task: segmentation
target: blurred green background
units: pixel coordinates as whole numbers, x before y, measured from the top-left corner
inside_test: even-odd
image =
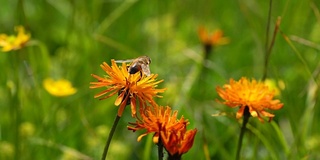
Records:
[[[226,0],[222,1],[214,0],[185,1],[107,0],[78,1],[74,0],[25,0],[14,1],[0,0],[0,33],[14,34],[14,26],[23,25],[31,35],[32,42],[20,50],[0,54],[1,77],[0,82],[0,159],[100,159],[105,142],[118,109],[114,104],[115,97],[100,101],[92,97],[103,89],[89,89],[89,83],[96,80],[89,74],[105,75],[99,65],[103,62],[110,63],[110,59],[129,59],[144,55],[151,56],[152,62],[150,66],[152,73],[159,74],[158,79],[165,79],[158,88],[168,88],[161,99],[157,98],[158,104],[170,106],[190,121],[189,129],[198,128],[194,144],[190,151],[184,155],[182,159],[234,159],[241,123],[235,117],[236,110],[215,102],[218,97],[215,88],[224,84],[231,78],[237,80],[242,77],[261,79],[263,72],[269,0]],[[278,15],[282,18],[280,29],[292,42],[292,47],[279,32],[272,50],[268,71],[268,78],[278,82],[283,82],[285,86],[278,97],[284,104],[283,109],[273,112],[276,116],[272,122],[262,124],[255,118],[251,118],[243,142],[241,159],[320,159],[320,113],[318,92],[320,63],[319,59],[320,43],[320,0],[285,0],[273,2],[270,27],[270,41]],[[133,133],[126,128],[129,122],[135,122],[128,107],[119,123],[107,158],[119,160],[126,159],[157,159],[157,147],[151,142],[152,134],[138,142],[137,137],[144,132]],[[229,44],[215,47],[206,62],[206,67],[201,70],[203,53],[202,45],[198,36],[199,26],[205,26],[210,33],[220,28],[230,40]],[[42,85],[45,78],[68,79],[77,90],[76,94],[65,97],[55,97],[47,92]],[[227,115],[211,116],[218,113],[225,113]]]

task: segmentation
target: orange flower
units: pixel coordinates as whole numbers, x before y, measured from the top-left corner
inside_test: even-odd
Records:
[[[179,130],[175,130],[164,132],[166,131],[161,131],[161,134],[162,142],[164,146],[170,155],[171,156],[175,157],[179,157],[183,154],[189,151],[193,144],[195,135],[197,131],[197,129],[195,129],[187,131],[185,125],[185,127]]]
[[[23,26],[17,26],[16,28],[15,26],[15,31],[18,32],[17,36],[13,35],[7,36],[9,35],[4,34],[0,34],[0,47],[2,47],[2,51],[4,52],[8,52],[12,50],[17,50],[23,47],[30,39],[30,34],[26,34]]]
[[[223,31],[219,29],[214,32],[214,33],[210,35],[204,27],[199,27],[198,34],[201,41],[204,45],[214,46],[223,45],[224,45],[230,42],[229,38],[225,37],[223,37]]]
[[[230,79],[230,84],[225,84],[222,89],[219,85],[216,89],[220,97],[226,101],[220,103],[225,104],[230,107],[234,108],[235,107],[240,107],[236,115],[237,118],[241,118],[243,116],[245,108],[248,107],[250,113],[252,117],[257,117],[262,123],[263,121],[261,115],[265,117],[269,117],[269,122],[274,116],[274,115],[266,111],[266,109],[275,110],[281,109],[283,107],[283,103],[280,103],[280,100],[277,99],[273,100],[275,92],[270,90],[267,85],[262,82],[258,82],[254,79],[250,82],[247,78],[243,77],[238,81]]]
[[[187,119],[186,121],[183,116],[178,120],[177,117],[178,111],[172,111],[170,107],[154,106],[149,106],[144,109],[144,111],[140,110],[141,119],[139,119],[134,123],[128,123],[134,126],[128,126],[128,129],[134,131],[145,129],[147,132],[139,136],[137,140],[139,141],[145,136],[150,133],[154,133],[154,142],[157,143],[159,142],[159,136],[163,144],[166,149],[170,155],[181,155],[186,152],[192,147],[193,143],[194,137],[197,131],[196,129],[188,131],[187,132],[186,127],[189,123]]]
[[[163,80],[156,81],[158,74],[152,74],[149,76],[142,75],[138,72],[135,74],[129,74],[127,68],[127,64],[123,63],[121,67],[118,67],[115,60],[111,60],[112,64],[110,67],[106,62],[100,65],[103,70],[107,73],[107,77],[101,77],[94,74],[91,75],[99,81],[97,82],[93,82],[89,83],[93,86],[90,86],[91,89],[96,88],[106,87],[107,89],[99,93],[94,96],[95,98],[103,96],[100,100],[108,98],[116,94],[119,94],[114,104],[120,107],[118,111],[118,115],[120,118],[126,105],[131,104],[131,108],[132,116],[135,117],[136,113],[136,107],[137,101],[140,105],[141,108],[147,105],[147,101],[150,104],[155,104],[153,97],[162,97],[156,94],[160,93],[164,93],[165,89],[156,89],[157,85],[163,81]]]

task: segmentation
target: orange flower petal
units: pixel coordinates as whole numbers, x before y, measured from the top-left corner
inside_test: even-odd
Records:
[[[119,95],[115,101],[114,105],[117,106],[118,106],[122,103],[124,99],[125,93],[123,90],[120,95]]]

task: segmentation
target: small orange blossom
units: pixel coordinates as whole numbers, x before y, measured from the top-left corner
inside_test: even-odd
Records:
[[[262,116],[269,117],[269,121],[275,116],[265,110],[269,110],[267,109],[273,110],[277,110],[283,108],[283,103],[280,103],[280,100],[276,99],[273,99],[275,92],[274,90],[270,90],[267,85],[262,82],[258,82],[254,79],[251,81],[244,77],[237,81],[230,79],[230,84],[225,84],[222,89],[220,86],[216,87],[216,90],[219,96],[224,100],[223,104],[225,104],[230,107],[234,108],[235,107],[240,107],[236,115],[237,118],[241,118],[243,116],[245,108],[248,107],[250,113],[252,117],[257,117],[262,123],[263,121]]]
[[[230,40],[226,37],[223,37],[223,31],[219,29],[214,31],[213,34],[209,34],[205,28],[203,27],[199,27],[198,34],[199,37],[201,42],[205,45],[215,46],[228,44]]]

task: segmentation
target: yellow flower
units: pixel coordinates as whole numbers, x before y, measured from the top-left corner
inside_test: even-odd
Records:
[[[17,26],[16,28],[15,26],[15,31],[18,32],[16,36],[15,35],[11,35],[9,36],[5,34],[0,34],[0,47],[2,47],[2,51],[4,52],[8,52],[12,50],[17,50],[23,47],[30,39],[30,34],[25,33],[25,30],[23,26]]]
[[[238,81],[230,79],[230,84],[225,84],[222,89],[219,85],[216,90],[219,96],[224,100],[223,104],[225,104],[230,107],[234,108],[235,107],[240,107],[237,113],[236,117],[240,119],[243,115],[245,109],[247,106],[252,117],[257,117],[262,123],[263,121],[262,116],[269,117],[269,122],[274,116],[274,115],[266,111],[267,109],[274,110],[282,109],[283,105],[278,99],[273,99],[275,92],[274,90],[270,90],[267,85],[262,82],[258,82],[254,79],[250,82],[247,78],[243,77]]]
[[[199,37],[201,42],[205,45],[212,46],[224,45],[229,43],[229,38],[225,37],[223,37],[223,31],[219,29],[214,31],[214,33],[210,35],[204,27],[199,27],[198,34]]]
[[[276,81],[279,83],[275,83],[277,82],[273,79],[266,79],[264,82],[269,88],[275,91],[275,95],[274,93],[275,96],[281,95],[281,90],[284,90],[285,89],[285,85],[283,81],[282,80]]]
[[[143,75],[138,72],[134,74],[129,74],[127,68],[127,64],[123,63],[121,67],[118,67],[115,60],[111,60],[112,65],[110,66],[105,62],[99,66],[107,73],[107,77],[101,77],[94,74],[91,75],[99,81],[97,82],[91,82],[90,89],[97,88],[106,87],[107,89],[99,93],[94,96],[95,98],[103,96],[100,100],[108,98],[116,94],[119,94],[114,104],[117,106],[121,105],[118,110],[118,116],[122,116],[125,106],[129,104],[131,105],[131,113],[134,118],[136,114],[136,107],[137,103],[140,104],[140,109],[147,105],[147,101],[150,104],[155,104],[153,97],[162,97],[156,94],[160,93],[164,93],[165,89],[156,89],[157,85],[163,81],[163,80],[156,81],[158,74],[152,74],[149,76]]]
[[[59,97],[72,95],[76,93],[77,91],[74,87],[73,89],[71,82],[67,80],[63,79],[61,79],[56,81],[52,80],[54,79],[48,78],[43,81],[43,85],[44,87],[51,95]]]
[[[186,127],[189,123],[183,116],[179,119],[177,119],[178,111],[172,111],[170,107],[154,106],[147,106],[144,110],[140,110],[140,114],[141,118],[137,118],[136,123],[128,123],[134,126],[128,126],[128,129],[134,131],[145,129],[147,132],[139,136],[137,140],[139,141],[145,136],[150,133],[154,133],[154,137],[153,139],[155,143],[158,143],[160,138],[163,145],[170,155],[171,156],[180,156],[188,151],[192,147],[195,135],[197,131],[196,129],[191,130],[187,131]]]

